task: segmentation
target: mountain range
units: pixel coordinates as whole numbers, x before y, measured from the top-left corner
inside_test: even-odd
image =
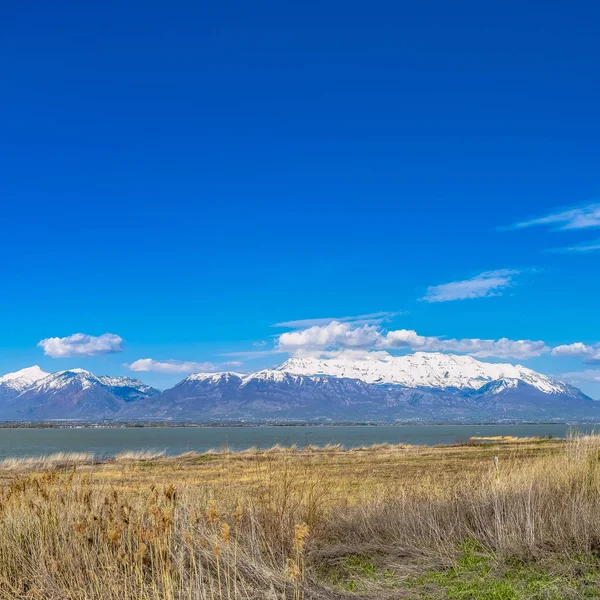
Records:
[[[229,421],[265,422],[272,421],[333,422],[464,422],[600,420],[600,402],[591,399],[575,387],[519,365],[488,363],[470,357],[439,353],[418,352],[404,356],[390,356],[364,359],[343,357],[324,359],[307,357],[291,358],[278,367],[249,374],[230,372],[191,374],[173,387],[162,392],[133,378],[97,376],[80,368],[48,374],[35,366],[0,377],[0,421],[34,421],[60,419],[194,422]]]
[[[34,366],[0,377],[0,420],[28,420],[71,419],[92,420],[113,418],[121,412],[129,403],[159,395],[160,391],[149,386],[136,379],[127,377],[98,377],[91,373],[82,369],[65,370],[50,374]]]

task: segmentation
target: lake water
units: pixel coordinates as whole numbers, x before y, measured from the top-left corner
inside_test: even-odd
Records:
[[[536,425],[525,424],[521,425],[470,425],[374,426],[323,426],[265,427],[133,428],[9,429],[0,428],[0,459],[15,456],[35,456],[63,451],[67,452],[80,451],[93,453],[99,457],[108,457],[126,450],[161,450],[172,456],[189,451],[203,452],[211,448],[219,449],[226,445],[233,450],[242,450],[253,446],[267,448],[277,444],[303,446],[307,444],[322,445],[329,443],[352,447],[386,442],[429,445],[450,444],[476,436],[487,436],[510,435],[523,437],[538,436],[566,437],[571,427],[563,424],[550,424]],[[588,432],[594,430],[594,426],[580,426],[577,430]]]

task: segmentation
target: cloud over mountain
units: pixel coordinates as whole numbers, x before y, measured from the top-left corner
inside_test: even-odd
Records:
[[[381,347],[392,348],[401,348],[405,347],[414,350],[455,352],[478,357],[492,357],[526,359],[546,353],[550,350],[543,341],[521,340],[512,340],[505,338],[494,340],[473,338],[457,339],[445,339],[433,336],[421,336],[411,330],[389,331],[383,338]]]
[[[334,346],[362,348],[374,347],[381,341],[381,332],[376,326],[372,325],[355,326],[350,323],[341,323],[335,321],[323,326],[317,325],[302,330],[283,333],[279,337],[279,349],[286,351],[293,351],[302,347],[325,348]]]
[[[567,373],[560,375],[560,379],[569,382],[573,383],[594,382],[600,382],[600,370],[589,369],[579,372],[575,372]]]
[[[563,357],[567,356],[574,357],[583,357],[588,362],[600,362],[600,342],[592,345],[587,345],[581,342],[577,342],[572,344],[556,346],[552,351],[552,356]]]
[[[543,341],[498,339],[494,340],[473,338],[457,339],[446,339],[434,336],[421,336],[416,331],[404,329],[385,331],[374,325],[364,325],[357,328],[350,323],[333,322],[325,326],[314,326],[303,330],[284,333],[279,337],[278,346],[280,350],[292,353],[304,349],[320,349],[343,348],[373,350],[406,349],[426,351],[435,351],[456,352],[479,357],[492,357],[526,359],[546,353],[550,350]]]
[[[130,364],[126,365],[131,371],[142,372],[177,373],[210,372],[217,370],[216,366],[210,362],[176,361],[172,360],[166,361],[159,361],[149,358],[139,359]]]

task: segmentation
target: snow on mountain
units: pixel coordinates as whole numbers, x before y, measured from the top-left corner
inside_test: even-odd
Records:
[[[247,386],[254,382],[264,382],[283,383],[291,377],[294,382],[301,378],[293,375],[280,370],[267,369],[246,375],[242,377],[242,387]]]
[[[108,418],[115,415],[127,404],[159,394],[161,392],[135,379],[128,377],[99,377],[88,371],[76,368],[49,374],[35,366],[17,373],[4,376],[0,382],[0,397],[2,401],[0,419],[15,420],[29,420],[73,418],[93,419],[98,418]]]
[[[573,419],[600,419],[600,402],[595,402],[576,389],[522,367],[483,363],[469,357],[421,354],[400,359],[357,361],[291,359],[276,369],[267,369],[244,375],[226,372],[193,374],[160,395],[137,402],[121,413],[122,418],[194,421],[200,422],[236,420],[255,422],[278,420],[328,422],[454,422],[541,421]]]
[[[518,388],[521,381],[522,380],[516,379],[503,378],[498,380],[493,381],[480,387],[477,391],[481,392],[485,392],[487,394],[498,394],[504,392],[504,391]]]
[[[295,381],[299,379],[297,375],[287,373],[277,369],[265,369],[254,373],[244,374],[233,372],[194,373],[188,376],[175,387],[190,384],[205,384],[216,385],[234,383],[244,387],[255,382],[267,382],[282,383],[288,380]]]
[[[74,369],[60,371],[50,374],[45,377],[34,382],[26,391],[34,393],[45,393],[58,391],[66,387],[75,385],[84,390],[95,385],[101,384],[100,379],[90,372],[83,369],[76,368]]]
[[[570,393],[570,387],[549,377],[536,372],[520,365],[489,363],[479,361],[469,356],[422,352],[417,352],[403,356],[386,355],[362,360],[345,357],[326,359],[306,357],[291,358],[278,367],[279,371],[303,375],[327,375],[355,379],[374,384],[394,384],[412,388],[423,387],[441,389],[453,388],[462,389],[477,389],[489,382],[501,379],[521,380],[546,393]]]
[[[152,387],[135,378],[124,376],[117,377],[101,376],[97,378],[104,385],[111,388],[112,392],[126,400],[129,401],[147,396],[153,396],[159,394],[160,390]]]
[[[233,372],[218,372],[216,373],[212,372],[210,373],[196,373],[192,374],[187,377],[180,383],[186,382],[205,382],[214,383],[227,382],[233,379],[241,379],[243,375]]]
[[[248,374],[229,372],[191,374],[169,390],[161,392],[131,377],[97,376],[83,369],[71,369],[48,374],[35,366],[0,378],[0,420],[95,419],[155,419],[203,421],[220,420],[267,421],[277,419],[353,422],[470,422],[513,420],[600,419],[600,405],[575,388],[522,366],[482,362],[468,356],[418,352],[414,354],[398,357],[380,353],[375,357],[360,360],[351,356],[323,359],[300,357],[289,359],[276,369],[267,369]]]
[[[33,384],[37,381],[47,376],[49,373],[44,372],[38,365],[22,369],[13,373],[9,373],[1,377],[0,378],[0,387],[8,388],[15,391],[20,392]]]

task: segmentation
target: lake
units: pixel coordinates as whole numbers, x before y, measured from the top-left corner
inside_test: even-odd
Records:
[[[0,458],[19,456],[34,456],[59,452],[90,452],[100,457],[109,457],[126,450],[161,450],[172,456],[189,451],[202,452],[212,448],[218,449],[226,445],[233,450],[242,450],[253,446],[267,448],[277,444],[288,446],[294,444],[300,446],[311,445],[341,444],[347,448],[386,442],[394,444],[400,443],[429,445],[450,444],[476,436],[503,436],[510,435],[522,437],[537,436],[565,437],[572,427],[564,424],[523,424],[519,425],[443,425],[367,426],[319,426],[209,427],[95,428],[11,429],[0,428]],[[577,430],[589,432],[594,430],[594,426],[579,425]]]

